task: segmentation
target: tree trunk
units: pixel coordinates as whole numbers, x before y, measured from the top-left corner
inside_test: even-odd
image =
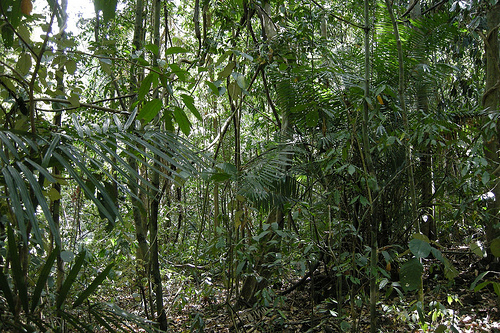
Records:
[[[361,154],[364,159],[363,167],[366,177],[372,178],[373,182],[367,182],[367,187],[366,189],[368,197],[370,211],[364,223],[370,226],[370,243],[371,251],[369,280],[370,278],[370,331],[373,333],[377,332],[377,321],[376,306],[378,295],[376,283],[377,275],[377,246],[378,220],[373,214],[376,210],[372,195],[372,188],[374,191],[377,187],[376,182],[376,176],[374,170],[371,153],[371,147],[368,135],[369,127],[369,107],[368,102],[370,91],[370,47],[371,49],[370,40],[371,24],[369,6],[369,0],[364,0],[364,46],[365,58],[364,69],[365,73],[364,80],[363,119],[362,124],[362,144],[363,148]],[[375,186],[370,186],[369,183],[375,184]]]
[[[156,190],[154,196],[151,201],[149,216],[151,255],[150,266],[152,290],[154,291],[154,311],[156,311],[156,319],[158,322],[160,330],[166,331],[168,327],[168,324],[165,311],[163,304],[163,297],[162,280],[160,271],[158,237],[158,227],[159,205],[162,194],[160,187],[160,179],[159,172],[153,169],[152,174],[152,184]],[[154,43],[160,49],[160,24],[161,4],[160,0],[155,0],[153,13],[154,31],[153,35]],[[153,64],[157,67],[157,59],[154,55]],[[161,157],[155,154],[155,160],[159,160]],[[156,161],[155,164],[156,169],[161,168]],[[158,91],[157,90],[154,97],[158,98]]]
[[[144,216],[145,208],[140,196],[139,185],[138,180],[131,180],[128,185],[130,189],[136,238],[138,245],[136,257],[137,284],[141,291],[141,293],[144,297],[145,314],[149,318],[147,302],[148,303],[147,297],[145,297],[144,282],[147,278],[148,274],[147,270],[149,263],[148,253],[149,247],[147,241],[147,230]],[[143,44],[144,28],[143,16],[144,4],[143,0],[137,0],[135,16],[135,23],[133,41],[134,50],[140,50]],[[138,71],[136,65],[132,63],[130,71],[130,92],[133,93],[137,90],[138,84],[142,73]],[[132,157],[128,157],[128,163],[132,169],[138,171],[137,161]],[[131,105],[136,101],[132,100]]]
[[[500,4],[496,4],[489,9],[487,15],[487,21],[488,31],[485,40],[485,55],[486,63],[485,92],[482,99],[483,108],[487,114],[498,114],[499,110],[500,88],[499,50],[498,33],[498,27],[500,23]],[[490,201],[487,211],[487,215],[484,222],[487,242],[491,244],[492,240],[498,237],[500,233],[495,226],[499,221],[500,197],[500,182],[499,178],[495,178],[491,190],[495,196],[495,200]],[[483,133],[484,147],[484,151],[488,162],[490,174],[499,166],[500,160],[498,153],[500,145],[500,120],[497,120],[496,129],[493,133]],[[489,117],[485,117],[485,122],[489,121]]]
[[[421,212],[418,214],[420,227],[420,232],[432,240],[436,239],[437,235],[436,225],[434,217],[433,192],[432,189],[433,180],[432,165],[432,150],[429,144],[419,147],[420,159],[420,163],[419,167],[420,175],[421,205],[420,203]],[[417,86],[417,110],[427,114],[430,112],[429,106],[428,85],[426,82],[421,69],[419,80],[416,82]],[[418,20],[422,17],[420,4],[417,0],[415,4],[409,4],[413,7],[410,12],[410,17],[414,20]],[[426,133],[424,137],[429,137]],[[428,62],[424,59],[424,63]]]
[[[54,238],[60,237],[60,214],[61,200],[57,199],[52,202],[51,209],[52,216],[56,229],[57,235],[52,235],[52,242],[54,242]],[[61,257],[59,252],[57,256],[56,269],[56,292],[59,293],[62,287],[65,275],[64,266],[64,262]],[[66,38],[65,28],[67,19],[67,10],[68,0],[62,0],[60,8],[61,10],[61,21],[59,25],[63,30],[60,36],[59,43],[62,44]],[[64,95],[65,88],[64,83],[64,64],[60,64],[57,71],[56,77],[57,87],[56,89]],[[53,124],[58,128],[62,125],[62,111],[57,111],[53,120]],[[56,179],[61,176],[61,172],[57,167],[53,167],[53,173]],[[57,182],[53,184],[53,187],[60,195],[61,191],[61,184]],[[64,55],[64,47],[59,47],[59,51]],[[58,105],[56,109],[61,109]]]
[[[244,280],[236,306],[237,309],[255,304],[257,300],[255,296],[257,292],[262,290],[268,286],[272,271],[268,266],[272,259],[269,255],[271,253],[277,253],[279,250],[279,242],[276,242],[269,246],[267,244],[275,237],[279,236],[275,233],[271,232],[267,236],[262,238],[260,242],[262,248],[260,253],[253,266],[253,274],[247,276]],[[278,223],[278,229],[282,231],[284,223],[283,207],[278,207],[271,210],[266,221],[266,224],[270,225],[275,222]],[[258,281],[257,276],[259,277],[260,281]]]

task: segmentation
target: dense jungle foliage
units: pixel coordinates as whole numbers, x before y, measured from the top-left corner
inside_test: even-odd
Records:
[[[500,222],[500,61],[499,50],[500,4],[495,0],[345,0],[196,0],[190,1],[98,0],[76,3],[66,0],[0,0],[0,332],[99,332],[103,331],[240,332],[491,332],[500,330]]]

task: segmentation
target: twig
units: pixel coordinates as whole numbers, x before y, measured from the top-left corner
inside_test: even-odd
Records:
[[[2,5],[0,3],[0,9],[1,13],[4,17],[4,21],[18,38],[22,41],[32,54],[38,59],[39,56],[17,31],[16,30],[8,19],[5,13]],[[48,37],[48,33],[47,31],[47,35]]]
[[[414,0],[410,5],[408,9],[407,8],[406,12],[400,17],[403,18],[409,14],[417,4],[418,4],[419,0]]]
[[[30,113],[29,112],[30,119],[31,133],[36,134],[35,114],[34,91],[35,82],[37,77],[37,74],[41,65],[42,56],[46,49],[48,41],[52,28],[53,23],[56,13],[55,8],[54,8],[51,16],[50,21],[44,41],[42,46],[40,50],[40,54],[37,57],[37,61],[32,76],[31,80],[29,84],[29,99],[30,103],[29,107]]]
[[[338,15],[334,14],[330,12],[330,13],[327,14],[338,20],[348,24],[355,27],[362,29],[363,29],[367,28],[363,26],[349,21]],[[322,5],[318,3],[314,0],[311,0],[312,3],[321,9],[326,11],[326,10]]]
[[[436,4],[430,8],[426,10],[421,14],[424,15],[438,7],[449,1],[447,0],[442,0],[442,1]]]
[[[300,286],[304,284],[307,280],[316,270],[319,266],[320,264],[320,260],[318,260],[312,269],[309,270],[307,274],[302,277],[299,281],[295,283],[290,287],[283,291],[278,294],[281,296],[287,295],[296,289]]]
[[[127,111],[117,110],[101,106],[93,104],[79,102],[80,106],[76,107],[77,106],[72,106],[68,108],[58,110],[54,110],[38,109],[38,110],[46,112],[59,112],[63,110],[68,110],[75,109],[81,107],[86,107],[94,109],[111,113],[120,114],[130,115],[130,112]],[[67,100],[63,99],[51,98],[40,98],[36,99],[33,99],[33,102],[39,101],[46,102],[54,102],[66,104],[71,104],[71,102]]]

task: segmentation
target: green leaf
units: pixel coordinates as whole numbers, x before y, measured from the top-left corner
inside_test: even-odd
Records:
[[[419,239],[412,239],[409,243],[409,248],[412,253],[418,258],[425,258],[429,255],[431,251],[431,247],[429,243]]]
[[[174,117],[180,128],[183,133],[188,136],[190,133],[191,128],[191,124],[185,113],[183,109],[179,107],[174,107]]]
[[[496,257],[500,257],[500,237],[496,237],[498,238],[493,239],[490,245],[490,249],[492,254]]]
[[[482,250],[478,243],[476,242],[471,242],[470,244],[470,248],[471,252],[472,252],[477,256],[481,258],[483,258],[484,255]]]
[[[433,247],[431,249],[431,253],[432,253],[434,257],[444,264],[445,263],[445,259],[442,254],[439,250]]]
[[[74,125],[77,132],[78,136],[83,137],[84,133],[83,129],[79,122],[78,118],[76,114],[72,114],[73,125]],[[46,158],[48,156],[49,160],[50,159],[50,155],[46,153]],[[42,162],[42,166],[44,166],[44,162]],[[45,158],[44,159],[45,161]]]
[[[498,282],[494,281],[492,281],[493,286],[495,294],[499,297],[500,300],[500,284]]]
[[[218,169],[219,168],[228,174],[235,176],[237,175],[237,169],[235,165],[231,163],[224,162],[217,165]]]
[[[2,37],[3,43],[6,48],[9,48],[13,46],[14,37],[14,33],[12,29],[8,25],[4,24],[3,26],[2,24]]]
[[[241,217],[244,215],[244,211],[242,210],[238,210],[234,215],[234,227],[237,228],[241,225],[242,221]]]
[[[80,318],[75,316],[72,314],[67,312],[60,309],[59,309],[58,313],[63,320],[68,323],[68,325],[78,332],[83,333],[93,333],[95,330],[92,329],[88,323]]]
[[[143,47],[147,50],[148,50],[154,54],[156,56],[158,56],[159,52],[159,47],[157,45],[153,44],[148,44]]]
[[[169,55],[183,53],[187,53],[188,51],[188,50],[182,47],[177,47],[173,46],[175,47],[171,47],[167,49],[166,48],[165,55]]]
[[[162,102],[160,99],[156,98],[146,103],[141,110],[136,118],[144,120],[145,124],[150,122],[155,118],[162,108],[163,106]]]
[[[103,187],[95,177],[82,162],[85,159],[74,150],[70,150],[65,147],[60,147],[60,148],[70,160],[78,166],[83,173],[87,176],[89,185],[92,185],[92,191],[82,177],[82,175],[77,172],[64,157],[54,151],[53,155],[66,169],[66,170],[80,186],[83,190],[86,196],[91,200],[92,200],[99,210],[104,213],[109,221],[113,221],[115,216],[119,216],[115,206],[113,209],[113,213],[107,211],[106,207],[103,206],[100,200],[98,200],[94,194],[94,189],[97,187],[99,191],[105,195],[107,200],[111,202],[112,200],[108,198]]]
[[[42,210],[47,221],[57,247],[60,246],[61,242],[60,238],[59,231],[54,222],[51,212],[47,203],[42,193],[42,189],[39,184],[35,177],[28,167],[21,163],[17,161],[17,165],[21,170],[27,179],[29,184],[32,188],[38,203],[42,209]],[[38,224],[36,220],[34,220],[32,225],[36,238],[40,238],[39,242],[41,242],[41,236]]]
[[[103,182],[104,189],[98,191],[97,195],[97,199],[101,202],[102,206],[107,210],[103,211],[99,211],[100,217],[104,219],[107,218],[112,225],[114,225],[117,215],[116,206],[118,194],[112,184],[108,182]],[[106,214],[107,211],[111,216],[111,220]]]
[[[365,197],[361,195],[360,194],[359,199],[360,203],[364,206],[368,205],[369,203],[368,199]]]
[[[194,103],[194,98],[190,96],[185,94],[181,94],[181,98],[182,98],[186,106],[193,114],[197,119],[201,121],[203,120],[199,112],[195,106]]]
[[[245,90],[247,87],[245,76],[239,73],[233,72],[231,75],[235,80],[238,86],[243,90]]]
[[[350,330],[352,326],[352,324],[347,321],[343,320],[340,325],[341,329],[342,332],[346,332]]]
[[[151,88],[151,85],[154,83],[158,84],[159,79],[159,75],[155,72],[151,72],[145,77],[140,86],[138,92],[138,99],[142,100],[144,98]]]
[[[112,263],[111,263],[102,271],[86,289],[78,296],[76,300],[73,304],[73,308],[74,308],[82,304],[98,287],[104,280],[108,275],[114,264]]]
[[[459,273],[458,271],[452,263],[446,258],[444,258],[445,263],[444,264],[444,274],[447,279],[452,280],[459,275]]]
[[[225,52],[216,60],[215,65],[216,67],[220,66],[220,64],[228,58],[233,52],[229,50]]]
[[[246,263],[246,261],[240,261],[238,265],[236,271],[236,276],[240,276],[239,275],[242,271]]]
[[[484,281],[476,286],[475,286],[473,290],[476,292],[481,290],[485,287],[491,283],[493,282],[489,280],[485,281]]]
[[[226,173],[213,173],[215,174],[211,174],[210,179],[216,182],[222,182],[227,180],[231,178],[231,175],[230,175]]]
[[[490,174],[486,171],[484,171],[482,175],[482,181],[483,185],[487,185],[490,179]]]
[[[61,259],[65,262],[71,262],[75,257],[74,253],[71,251],[67,251],[61,251],[60,256]]]
[[[99,61],[99,63],[102,69],[106,74],[111,75],[112,73],[111,67],[112,63],[112,61],[108,59],[104,59],[100,58]]]
[[[55,134],[49,147],[45,153],[43,157],[41,167],[45,169],[47,169],[49,165],[52,154],[61,141],[61,138],[59,134]],[[75,117],[73,117],[73,121],[76,121],[78,124],[78,119],[75,114]]]
[[[6,134],[6,132],[2,132],[4,131],[0,132],[0,139],[4,145],[8,148],[9,152],[13,155],[16,160],[19,160],[20,158],[18,152],[18,150],[14,145],[12,141]]]
[[[117,168],[117,170],[123,177],[129,181],[138,180],[148,187],[152,189],[156,190],[152,185],[139,174],[138,174],[136,170],[130,167],[129,163],[123,159],[120,155],[116,153],[117,144],[114,141],[111,148],[106,144],[98,140],[90,142],[84,141],[83,142],[88,148],[101,155],[104,160],[111,165],[114,163],[118,163],[118,165],[122,166],[125,170],[121,168]],[[105,154],[101,153],[106,152],[113,156],[117,160],[114,162]],[[107,142],[112,141],[111,139]]]
[[[6,77],[0,77],[0,82],[4,85],[11,91],[16,91],[16,87],[10,79]],[[2,87],[1,85],[0,87]]]
[[[32,65],[32,61],[31,57],[29,53],[22,53],[19,58],[16,64],[16,68],[19,72],[20,74],[24,76],[28,74],[30,69]]]
[[[241,51],[235,50],[233,50],[233,52],[235,55],[239,55],[249,60],[249,61],[253,61],[254,58],[252,56]]]
[[[101,326],[111,333],[118,332],[109,325],[111,324],[107,322],[112,320],[109,318],[104,317],[99,313],[93,309],[90,309],[90,312]],[[118,325],[115,325],[115,327],[120,327],[119,323]]]
[[[68,101],[70,102],[71,106],[75,107],[79,107],[80,105],[79,96],[77,94],[73,93],[68,97]]]
[[[14,181],[10,173],[7,168],[3,168],[2,172],[8,191],[7,193],[10,199],[10,202],[15,215],[18,226],[18,230],[21,235],[23,242],[23,244],[27,246],[28,242],[27,232],[26,225],[24,219],[24,214],[19,196],[18,197],[17,186],[14,185]]]
[[[214,95],[219,96],[219,90],[217,86],[213,83],[209,81],[205,81],[205,85],[206,83],[207,85],[211,91]]]
[[[36,217],[35,208],[33,203],[28,189],[25,182],[22,177],[18,170],[13,167],[9,165],[7,168],[12,176],[15,182],[18,189],[27,214],[26,213],[27,217],[33,228],[33,232],[38,243],[43,244],[41,233],[38,225],[38,221]],[[28,177],[32,176],[31,172],[29,172],[25,175]],[[35,186],[39,184],[35,181],[36,184],[29,184]]]
[[[421,284],[421,280],[423,269],[423,267],[417,258],[412,258],[401,266],[400,271],[401,287],[406,291],[410,291],[415,290],[419,288]]]
[[[235,83],[237,82],[231,81],[233,82],[229,83],[228,88],[227,88],[230,95],[233,100],[237,100],[240,97],[241,93],[241,88]]]
[[[313,109],[314,110],[309,110],[306,114],[306,125],[309,127],[315,127],[318,123],[319,119],[319,115],[318,111]]]
[[[236,65],[235,62],[231,61],[231,62],[227,64],[225,68],[218,74],[218,78],[219,80],[222,79],[227,78],[232,72]]]
[[[447,326],[442,324],[441,324],[435,329],[434,333],[442,333],[446,331],[447,330]]]
[[[59,247],[56,247],[47,258],[43,266],[34,289],[32,300],[31,308],[31,312],[34,312],[38,304],[40,299],[41,293],[45,286],[55,260],[59,251]]]
[[[138,109],[139,108],[135,107],[130,115],[127,119],[126,123],[124,124],[123,129],[124,130],[126,131],[133,123],[135,120],[137,115]]]
[[[70,59],[71,60],[66,61],[65,66],[66,70],[68,74],[73,75],[75,72],[77,68],[77,65],[75,61]]]
[[[85,259],[86,254],[85,250],[81,251],[76,258],[75,262],[67,276],[61,288],[60,292],[57,296],[56,303],[57,308],[60,309],[62,306],[66,298],[71,287],[75,281],[81,269]]]
[[[10,288],[7,278],[4,274],[2,270],[0,270],[0,289],[3,293],[4,296],[6,300],[12,315],[16,314],[16,304],[14,300],[13,294]]]
[[[414,233],[412,236],[413,239],[418,239],[428,243],[430,243],[430,241],[428,237],[420,233]]]
[[[24,274],[21,265],[21,261],[19,257],[17,243],[13,231],[9,223],[7,232],[8,234],[8,249],[11,260],[12,275],[16,286],[19,292],[19,297],[22,303],[24,309],[26,313],[29,313],[29,309],[27,287]]]
[[[189,73],[189,72],[182,69],[181,69],[179,65],[175,63],[171,64],[169,64],[170,69],[171,67],[172,72],[176,74],[179,78],[180,81],[185,81],[186,79],[186,75],[190,74]]]
[[[62,197],[60,193],[55,188],[51,188],[47,193],[48,198],[52,201],[54,201],[62,199]]]

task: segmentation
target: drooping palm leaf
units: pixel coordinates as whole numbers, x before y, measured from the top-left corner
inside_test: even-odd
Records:
[[[21,260],[19,257],[17,249],[17,242],[12,227],[8,224],[8,245],[9,255],[11,256],[12,276],[16,286],[21,303],[26,313],[30,312],[29,311],[29,306],[28,299],[27,286],[22,269],[21,264]]]
[[[117,196],[107,190],[104,178],[117,185],[120,190],[133,195],[129,189],[121,184],[135,181],[145,193],[152,193],[157,189],[137,171],[130,167],[124,156],[132,158],[149,169],[157,171],[161,176],[175,180],[177,175],[195,174],[197,169],[205,167],[204,159],[196,154],[193,146],[173,134],[144,130],[127,132],[119,130],[125,127],[113,126],[109,120],[102,126],[81,126],[75,117],[75,130],[66,127],[64,134],[50,132],[35,136],[29,133],[6,131],[0,131],[0,166],[2,177],[0,181],[5,189],[6,199],[16,220],[15,225],[26,245],[29,238],[29,229],[38,243],[42,244],[44,228],[40,227],[41,222],[36,208],[41,207],[41,213],[59,247],[60,239],[49,206],[49,197],[44,194],[48,182],[55,183],[59,181],[47,170],[55,165],[78,184],[104,217],[112,224],[121,217],[116,204]]]
[[[81,292],[75,301],[72,306],[74,308],[82,304],[99,286],[109,274],[114,264],[115,263],[111,263],[101,272],[85,290]]]
[[[55,248],[47,258],[41,270],[34,289],[32,298],[31,303],[32,301],[31,308],[31,313],[33,313],[38,305],[42,291],[46,284],[48,278],[50,274],[51,269],[59,252],[59,248]]]

